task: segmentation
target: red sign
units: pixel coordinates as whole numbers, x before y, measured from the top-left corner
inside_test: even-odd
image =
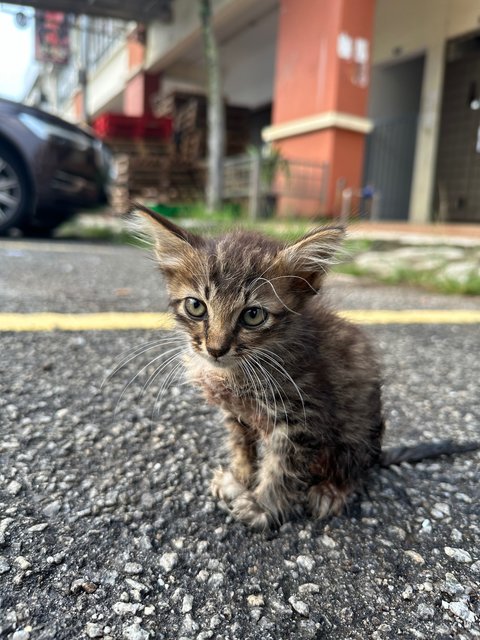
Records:
[[[36,11],[35,18],[35,59],[41,62],[48,62],[63,65],[68,63],[70,52],[69,29],[69,24],[68,15],[61,12],[45,11]]]

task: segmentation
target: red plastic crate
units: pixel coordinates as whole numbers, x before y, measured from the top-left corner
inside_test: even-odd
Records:
[[[136,137],[136,129],[138,125],[138,118],[114,113],[105,113],[96,118],[93,125],[95,132],[101,137]]]
[[[103,138],[128,138],[141,139],[154,138],[158,140],[168,140],[171,138],[173,126],[172,119],[167,117],[155,118],[152,116],[144,116],[136,117],[113,113],[105,113],[96,118],[93,124],[93,128],[98,135]]]

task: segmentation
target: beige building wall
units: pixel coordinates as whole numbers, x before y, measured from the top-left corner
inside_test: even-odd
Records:
[[[87,95],[87,101],[89,113],[93,116],[104,110],[106,105],[113,101],[118,95],[122,93],[129,74],[128,61],[128,54],[126,45],[122,45],[116,49],[116,51],[97,68],[90,79],[90,84],[89,91]]]
[[[436,158],[439,132],[446,44],[449,39],[480,30],[480,0],[377,0],[372,61],[374,65],[389,64],[424,53],[425,57],[425,64],[412,184],[409,212],[409,219],[413,222],[428,222],[431,218],[435,186]]]

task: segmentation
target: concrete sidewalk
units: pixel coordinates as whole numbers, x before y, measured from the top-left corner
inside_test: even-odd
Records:
[[[349,235],[353,238],[359,238],[374,239],[397,242],[404,244],[445,244],[470,247],[480,246],[480,224],[454,224],[440,223],[422,224],[394,221],[366,221],[364,222],[354,222],[349,224]]]
[[[348,237],[353,240],[367,240],[374,243],[351,258],[344,271],[353,275],[370,277],[394,284],[405,283],[443,292],[474,295],[480,294],[480,225],[442,224],[421,225],[397,222],[366,222],[352,223],[348,230]]]

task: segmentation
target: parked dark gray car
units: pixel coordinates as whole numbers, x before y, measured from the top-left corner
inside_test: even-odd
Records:
[[[106,190],[110,169],[110,154],[107,147],[92,133],[38,109],[0,98],[0,235],[6,233],[12,228],[18,228],[28,235],[40,235],[47,234],[79,209],[94,207],[106,202]]]

